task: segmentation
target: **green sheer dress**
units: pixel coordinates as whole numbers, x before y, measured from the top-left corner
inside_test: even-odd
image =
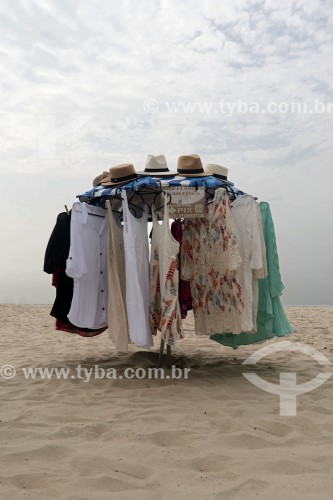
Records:
[[[272,338],[276,336],[282,337],[287,335],[292,332],[292,328],[289,323],[280,300],[280,296],[284,288],[281,279],[274,226],[269,205],[267,202],[260,202],[260,208],[264,237],[266,248],[267,270],[267,278],[258,279],[258,297],[257,328],[257,332],[243,332],[239,334],[227,333],[226,334],[216,333],[210,336],[211,339],[224,345],[232,347],[236,349],[241,345],[246,345],[264,341]]]

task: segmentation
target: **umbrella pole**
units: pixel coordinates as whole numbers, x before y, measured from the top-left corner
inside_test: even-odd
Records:
[[[164,339],[161,339],[160,344],[160,349],[158,361],[158,368],[160,368],[162,367],[163,359],[164,343]]]
[[[158,362],[158,368],[161,368],[163,363],[164,343],[165,345],[164,339],[161,339],[160,344],[160,348]],[[167,350],[166,354],[167,362],[167,368],[170,369],[172,368],[172,354],[171,345],[167,344]]]
[[[167,344],[167,368],[170,369],[171,369],[172,365],[172,356],[171,345]]]

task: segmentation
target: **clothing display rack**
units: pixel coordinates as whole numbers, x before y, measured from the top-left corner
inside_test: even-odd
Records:
[[[112,167],[95,178],[91,189],[77,196],[80,201],[73,204],[72,210],[59,214],[45,252],[44,271],[52,276],[52,283],[56,288],[56,298],[50,314],[56,318],[56,329],[84,337],[93,337],[109,329],[109,336],[118,351],[127,352],[130,344],[146,349],[153,347],[153,338],[160,330],[161,338],[157,365],[160,369],[166,359],[167,369],[172,367],[172,347],[175,342],[184,338],[182,320],[186,318],[188,311],[193,310],[196,334],[233,348],[287,335],[293,332],[281,304],[280,297],[284,288],[281,278],[273,220],[268,203],[261,202],[237,188],[227,177],[228,168],[213,164],[207,165],[204,171],[199,155],[180,156],[178,160],[177,173],[169,172],[165,157],[148,155],[145,171],[136,172],[132,164],[123,164]],[[152,222],[152,229],[148,237],[148,222]]]
[[[151,217],[151,207],[159,201],[158,207],[156,208],[157,214],[163,207],[162,196],[167,196],[170,204],[170,194],[164,189],[159,181],[157,186],[152,187],[146,184],[142,184],[136,187],[136,181],[132,181],[132,185],[126,186],[126,191],[129,196],[128,201],[130,209],[135,217],[137,217],[142,214],[145,204],[149,209],[149,214]],[[116,188],[109,195],[101,197],[94,197],[94,194],[99,191],[92,190],[91,197],[82,195],[78,196],[81,202],[85,202],[105,208],[106,201],[109,200],[113,211],[119,215],[120,221],[122,221],[122,211],[121,207],[122,199],[122,188]],[[230,201],[234,201],[240,194],[245,194],[243,191],[234,189],[231,185],[222,181],[218,182],[216,186],[208,186],[204,179],[199,182],[194,180],[191,186],[197,189],[203,186],[205,189],[205,201],[206,205],[212,203],[214,196],[215,190],[222,187],[225,188],[228,193]],[[161,368],[163,365],[165,345],[165,341],[161,337],[157,367]],[[171,370],[172,364],[172,345],[166,344],[166,367]],[[152,221],[150,216],[149,221]]]

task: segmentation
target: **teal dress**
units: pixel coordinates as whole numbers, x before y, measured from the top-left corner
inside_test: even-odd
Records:
[[[224,334],[217,333],[210,336],[211,339],[224,345],[232,347],[236,349],[241,345],[246,345],[264,341],[272,338],[276,336],[282,337],[287,335],[292,332],[292,328],[289,323],[280,300],[280,296],[284,288],[281,279],[274,226],[269,205],[267,202],[260,202],[260,208],[264,237],[266,248],[267,270],[267,277],[258,280],[258,297],[257,328],[257,332],[243,332],[239,334],[228,333]]]

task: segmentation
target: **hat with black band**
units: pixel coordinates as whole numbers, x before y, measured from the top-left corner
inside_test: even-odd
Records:
[[[139,171],[136,173],[140,176],[161,177],[168,177],[176,175],[176,173],[169,170],[165,156],[161,154],[156,156],[152,155],[148,155],[145,166],[145,168],[143,171]]]
[[[209,164],[205,166],[205,170],[208,174],[212,175],[216,178],[230,185],[234,185],[233,183],[228,180],[228,168],[225,167],[217,164]]]
[[[195,154],[185,155],[179,157],[178,159],[177,174],[182,176],[189,177],[199,177],[199,176],[203,177],[209,175],[204,171],[202,163],[199,155]]]
[[[101,184],[106,187],[126,183],[137,178],[137,175],[134,168],[133,164],[125,163],[126,164],[121,164],[110,168],[108,177],[104,178]]]

